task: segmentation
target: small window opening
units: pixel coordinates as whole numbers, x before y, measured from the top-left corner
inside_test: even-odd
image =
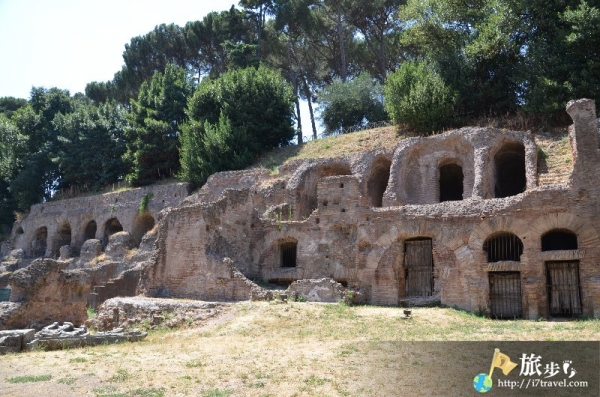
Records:
[[[440,194],[439,199],[440,202],[449,201],[457,201],[463,199],[463,181],[464,177],[462,167],[456,164],[448,164],[441,167],[439,171],[439,190]]]
[[[340,188],[344,188],[344,183],[340,183]]]
[[[19,235],[24,234],[24,231],[22,227],[18,227],[16,231],[16,234]]]
[[[328,201],[326,199],[325,201],[324,199],[323,204],[324,207],[328,205]]]
[[[281,267],[286,268],[295,268],[297,265],[297,242],[285,242],[280,245],[280,253]]]
[[[487,239],[483,246],[483,250],[487,252],[487,259],[489,263],[504,261],[520,261],[520,257],[523,252],[523,245],[520,239],[515,235],[511,233],[503,232]]]
[[[542,251],[567,250],[574,250],[578,249],[577,236],[576,234],[568,230],[552,230],[542,236]]]

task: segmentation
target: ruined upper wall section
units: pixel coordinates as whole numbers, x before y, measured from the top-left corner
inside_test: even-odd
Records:
[[[12,249],[23,249],[27,257],[56,257],[61,246],[70,245],[76,253],[86,240],[95,238],[107,243],[109,235],[119,231],[128,231],[138,244],[144,233],[152,227],[159,212],[164,208],[179,205],[188,194],[189,186],[186,182],[173,184],[157,185],[91,196],[49,202],[33,205],[29,213],[19,222],[15,223],[12,233]],[[140,214],[140,205],[145,195],[148,199],[147,210]]]

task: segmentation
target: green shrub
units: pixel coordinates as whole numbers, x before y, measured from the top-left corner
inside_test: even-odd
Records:
[[[412,61],[404,63],[397,71],[389,75],[384,88],[385,108],[395,124],[408,126],[421,134],[435,131],[452,124],[454,106],[457,94],[446,84],[438,73],[429,64]]]

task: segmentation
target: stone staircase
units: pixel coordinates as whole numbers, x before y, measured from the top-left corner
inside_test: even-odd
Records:
[[[103,284],[94,286],[93,289],[88,298],[88,306],[94,310],[96,310],[99,305],[108,299],[116,297],[128,297],[135,296],[140,275],[140,271],[136,270],[130,270],[122,273],[119,277],[111,279]]]

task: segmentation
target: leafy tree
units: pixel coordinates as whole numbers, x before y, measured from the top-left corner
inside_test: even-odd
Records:
[[[9,97],[0,97],[0,114],[4,114],[8,118],[10,119],[15,111],[27,105],[27,100],[21,98]]]
[[[396,124],[403,124],[421,133],[427,133],[449,125],[453,120],[452,116],[456,93],[447,85],[430,64],[416,62],[406,62],[395,72],[389,75],[384,88],[385,102],[385,109]]]
[[[189,117],[189,121],[183,130],[181,151],[182,177],[199,186],[204,183],[210,174],[218,171],[242,168],[250,164],[256,155],[272,148],[285,145],[293,138],[292,117],[293,96],[290,88],[280,76],[265,67],[229,71],[217,79],[203,81],[189,101],[187,113]]]
[[[123,158],[125,151],[125,130],[127,121],[125,110],[111,101],[97,106],[81,101],[74,112],[64,115],[60,114],[55,117],[54,122],[60,134],[58,148],[55,154],[55,161],[61,171],[61,179],[60,188],[65,189],[73,186],[86,187],[92,190],[97,190],[122,178],[127,171]]]
[[[375,82],[367,74],[363,74],[349,81],[345,82],[337,80],[323,89],[319,95],[321,117],[327,133],[334,133],[349,127],[358,126],[371,122],[376,122],[386,120],[387,116],[383,107],[382,98],[381,86]]]
[[[292,108],[293,98],[290,88],[280,76],[265,67],[229,71],[216,80],[206,80],[200,84],[188,104],[188,114],[191,120],[217,124],[222,116],[228,119],[233,129],[244,127],[252,138],[251,151],[256,153],[276,147],[287,145],[293,137],[294,132],[291,125],[292,121]]]
[[[20,157],[23,153],[27,138],[20,133],[16,125],[4,114],[0,113],[0,234],[2,234],[2,229],[10,226],[14,220],[13,212],[18,209],[18,207],[13,195],[9,189],[10,182],[20,165]]]
[[[156,72],[149,83],[143,83],[137,100],[132,100],[130,120],[130,127],[127,131],[127,147],[126,158],[130,162],[132,169],[126,178],[135,185],[145,185],[162,178],[171,176],[179,171],[178,147],[180,126],[186,119],[185,111],[187,99],[192,90],[191,85],[183,69],[173,65],[167,65],[164,73]]]

